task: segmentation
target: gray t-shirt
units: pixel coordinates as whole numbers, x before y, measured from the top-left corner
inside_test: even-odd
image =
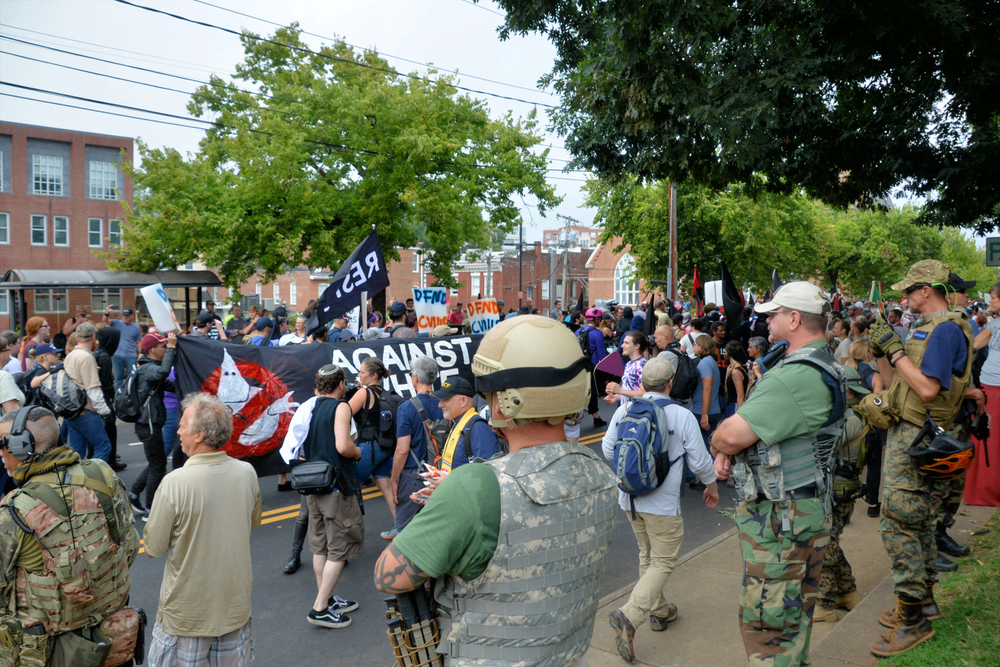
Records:
[[[848,353],[850,345],[853,343],[853,339],[848,336],[839,344],[834,356],[839,363],[843,363],[844,359],[850,355]]]
[[[981,370],[980,376],[980,380],[983,385],[1000,386],[1000,316],[988,322],[984,327],[990,331],[991,337],[988,346],[988,356]]]
[[[126,324],[121,320],[111,319],[111,325],[119,330],[121,334],[118,346],[113,356],[136,358],[137,354],[137,342],[141,339],[142,335],[140,326],[136,323]]]

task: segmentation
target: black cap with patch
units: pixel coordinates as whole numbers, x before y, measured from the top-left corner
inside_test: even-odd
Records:
[[[434,391],[431,396],[440,399],[447,399],[457,395],[462,395],[470,397],[475,397],[475,391],[470,382],[461,377],[456,377],[443,382],[441,388]]]

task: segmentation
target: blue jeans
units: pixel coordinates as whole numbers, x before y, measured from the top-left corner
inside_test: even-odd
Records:
[[[382,448],[377,442],[363,442],[358,444],[363,456],[356,463],[357,478],[361,484],[367,483],[369,479],[386,478],[391,477],[391,467],[393,452]]]
[[[165,456],[170,457],[175,445],[177,441],[177,432],[179,425],[179,417],[178,412],[166,409],[166,420],[163,426],[162,435],[164,444]]]
[[[92,411],[85,410],[82,414],[72,419],[65,419],[64,423],[68,429],[69,440],[71,448],[82,458],[87,458],[88,445],[92,446],[94,453],[94,458],[100,459],[110,463],[111,445],[106,432],[104,419]]]
[[[134,371],[138,360],[134,357],[112,355],[114,379],[114,385],[116,389],[120,387],[127,375]]]

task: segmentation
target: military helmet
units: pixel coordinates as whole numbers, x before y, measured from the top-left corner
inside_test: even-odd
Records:
[[[972,442],[962,442],[951,436],[928,416],[927,420],[907,452],[916,467],[923,473],[932,479],[952,479],[960,476],[970,467],[974,456],[974,446]],[[933,436],[928,445],[922,443],[928,436]]]
[[[498,428],[513,428],[514,424],[546,419],[553,425],[587,407],[591,389],[587,363],[576,337],[562,323],[534,314],[505,320],[488,331],[482,340],[472,361],[472,370],[476,378],[476,391],[482,394],[498,394],[499,415],[491,404],[491,424]]]

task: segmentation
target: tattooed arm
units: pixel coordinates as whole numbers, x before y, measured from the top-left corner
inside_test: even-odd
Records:
[[[392,543],[382,553],[376,564],[374,574],[374,582],[377,590],[383,593],[394,594],[408,592],[416,589],[428,579],[429,575],[425,573],[395,547]]]

